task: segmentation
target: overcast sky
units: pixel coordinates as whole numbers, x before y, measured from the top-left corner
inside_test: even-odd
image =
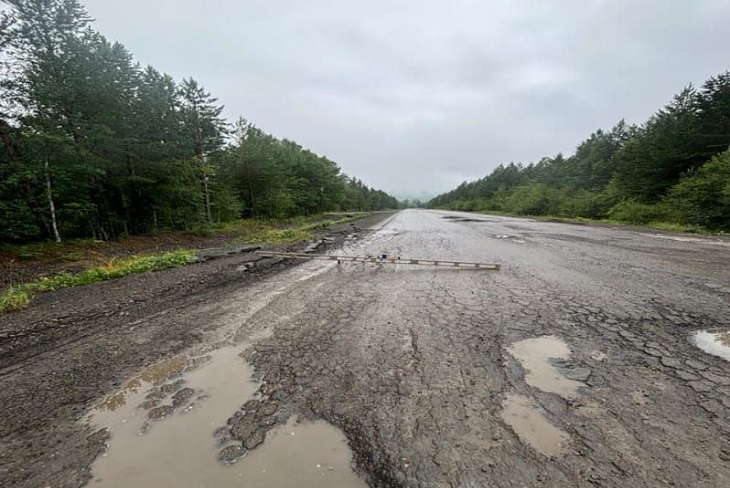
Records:
[[[347,174],[359,177],[368,184],[403,197],[449,190],[464,180],[484,176],[501,162],[530,162],[560,152],[571,155],[576,145],[597,128],[609,128],[622,118],[640,124],[688,83],[701,84],[706,78],[730,69],[730,0],[370,0],[364,1],[326,0],[81,0],[96,20],[96,28],[110,39],[123,42],[138,60],[178,78],[193,76],[226,105],[225,116],[234,121],[240,114],[279,138],[288,138],[337,162]]]

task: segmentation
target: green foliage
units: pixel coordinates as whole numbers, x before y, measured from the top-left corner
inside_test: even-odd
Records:
[[[543,184],[535,183],[531,183],[517,187],[507,200],[506,205],[506,210],[521,215],[542,215],[557,214],[560,206],[560,191],[556,189]]]
[[[644,224],[648,224],[654,222],[660,222],[666,220],[668,213],[666,208],[659,204],[645,204],[632,199],[626,199],[618,203],[611,208],[608,213],[608,217],[613,220],[639,225]]]
[[[730,228],[728,157],[727,153],[707,161],[730,147],[730,71],[709,79],[699,90],[690,86],[675,96],[671,103],[655,114],[642,126],[629,126],[623,120],[609,131],[598,130],[578,145],[575,154],[566,158],[562,154],[543,158],[535,164],[524,165],[513,163],[498,166],[491,174],[479,180],[463,183],[453,190],[436,197],[429,202],[429,207],[471,211],[492,211],[523,215],[547,215],[616,220],[634,224],[655,224],[662,222],[669,227],[695,230],[702,228],[721,230]]]
[[[666,202],[676,214],[676,220],[680,222],[707,228],[730,230],[730,149],[694,171],[689,172],[680,182],[669,191]]]
[[[10,289],[0,295],[0,314],[21,310],[27,308],[30,304],[32,297],[30,293],[26,290],[11,287]]]
[[[370,213],[358,213],[357,215],[353,215],[337,219],[333,219],[319,220],[309,224],[302,224],[301,229],[306,231],[319,229],[326,228],[351,222],[360,219],[364,218],[370,215]]]
[[[55,238],[56,228],[63,239],[86,237],[107,240],[164,229],[190,230],[247,217],[280,218],[342,210],[370,210],[398,207],[398,200],[343,175],[337,164],[290,141],[275,138],[241,119],[229,144],[229,124],[221,118],[223,106],[192,77],[179,82],[151,67],[141,68],[122,44],[110,42],[91,27],[92,20],[77,0],[3,0],[7,7],[0,15],[0,65],[14,75],[0,81],[0,242],[31,242]]]
[[[0,295],[0,313],[19,310],[27,307],[35,294],[43,292],[53,291],[74,286],[80,286],[122,277],[129,275],[183,266],[197,261],[196,251],[188,250],[181,250],[157,255],[132,257],[117,261],[110,262],[107,266],[88,269],[77,273],[71,273],[65,272],[52,277],[44,277],[37,281],[20,285],[9,289]]]
[[[574,192],[564,193],[558,214],[563,216],[593,219],[601,219],[607,216],[610,210],[615,203],[615,199],[611,193],[607,191],[598,192],[586,190],[579,190]]]
[[[261,243],[271,243],[294,242],[310,239],[312,235],[310,231],[302,229],[266,229],[251,235],[240,238],[237,242],[244,244]]]

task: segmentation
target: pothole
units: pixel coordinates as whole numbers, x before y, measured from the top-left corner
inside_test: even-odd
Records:
[[[352,454],[346,442],[345,436],[337,429],[326,422],[300,423],[290,419],[288,423],[267,433],[265,443],[249,453],[231,468],[236,474],[238,486],[264,488],[274,488],[292,486],[307,488],[324,487],[341,488],[364,488],[368,486],[351,470]]]
[[[251,403],[259,386],[252,379],[252,370],[240,354],[242,348],[226,347],[200,357],[179,357],[154,365],[126,383],[123,388],[106,399],[87,415],[85,421],[96,428],[107,428],[110,434],[107,451],[94,462],[89,486],[104,488],[153,486],[159,488],[186,486],[206,487],[233,486],[266,488],[284,486],[365,488],[364,482],[357,477],[351,466],[352,454],[342,433],[326,422],[298,423],[291,420],[287,424],[268,432],[262,445],[250,451],[244,451],[245,457],[234,464],[220,463],[220,445],[214,434],[241,405]]]
[[[258,386],[252,381],[250,367],[239,355],[239,349],[229,347],[217,350],[206,357],[207,361],[201,366],[201,359],[177,358],[164,367],[165,363],[154,366],[132,380],[118,393],[109,397],[119,399],[121,393],[125,401],[107,399],[88,415],[87,422],[97,427],[106,427],[111,435],[107,451],[92,464],[92,480],[89,486],[102,487],[152,486],[163,488],[182,486],[228,486],[235,482],[237,486],[241,486],[239,477],[216,460],[216,444],[212,434],[216,426],[224,423],[229,415],[254,394]],[[163,376],[169,382],[162,384],[150,380],[151,371],[182,370],[191,363],[200,367],[177,377]]]
[[[694,344],[705,352],[722,358],[730,362],[730,331],[715,332],[701,331],[697,331],[693,337]]]
[[[591,369],[579,367],[567,361],[570,355],[570,350],[564,342],[555,336],[545,336],[537,338],[526,339],[515,343],[508,347],[508,352],[521,363],[526,372],[525,381],[530,385],[546,392],[557,394],[565,398],[576,397],[578,387],[586,386],[583,382],[591,375]]]
[[[503,408],[502,417],[506,423],[510,426],[519,438],[539,452],[547,456],[556,456],[566,451],[570,438],[567,433],[551,424],[538,408],[534,405],[528,397],[516,394],[508,394],[502,404]]]

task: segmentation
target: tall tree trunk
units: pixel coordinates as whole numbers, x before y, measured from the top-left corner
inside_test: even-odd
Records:
[[[208,183],[208,177],[206,173],[206,165],[205,156],[203,151],[202,136],[199,122],[196,116],[195,139],[195,152],[201,166],[201,182],[203,191],[205,210],[205,215],[206,223],[209,224],[212,222],[210,202],[210,197]]]
[[[0,118],[0,138],[11,161],[15,160],[16,151],[16,147],[11,137],[10,132],[10,127],[8,123],[4,120]]]
[[[51,217],[52,229],[54,238],[57,243],[61,243],[61,238],[58,230],[55,205],[53,198],[52,186],[49,168],[49,161],[48,150],[46,147],[44,165],[45,173],[46,187],[49,209]]]
[[[210,224],[212,221],[211,209],[210,196],[208,184],[208,176],[204,174],[202,177],[202,181],[204,196],[205,209],[206,219],[206,223]]]

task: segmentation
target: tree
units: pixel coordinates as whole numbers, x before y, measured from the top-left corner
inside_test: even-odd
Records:
[[[183,80],[180,86],[180,92],[182,99],[182,117],[185,129],[189,136],[193,151],[193,155],[199,166],[199,175],[205,208],[205,219],[209,224],[212,220],[210,199],[209,182],[215,173],[214,168],[207,164],[207,158],[213,152],[222,148],[224,141],[224,135],[226,131],[226,123],[219,117],[224,107],[215,105],[217,99],[203,89],[193,78]]]
[[[617,188],[623,196],[650,203],[658,201],[670,187],[677,183],[685,172],[702,164],[708,158],[699,137],[698,110],[699,93],[690,85],[676,96],[673,101],[650,118],[631,140],[626,143],[621,152],[617,154],[616,175]]]
[[[489,175],[475,181],[463,183],[453,190],[432,199],[428,206],[461,209],[486,209],[533,214],[557,213],[562,215],[598,218],[609,217],[638,223],[642,223],[671,218],[671,210],[678,221],[713,228],[727,227],[725,159],[705,161],[730,147],[730,71],[711,78],[699,90],[689,86],[676,95],[673,100],[641,126],[628,125],[623,119],[609,131],[597,130],[577,146],[575,153],[567,158],[560,154],[528,165],[500,165]]]
[[[349,208],[345,193],[346,181],[337,164],[290,141],[280,140],[242,120],[235,140],[226,146],[227,125],[221,116],[223,107],[191,77],[179,83],[151,67],[142,69],[122,44],[110,42],[91,27],[89,16],[76,0],[0,0],[10,7],[0,13],[0,210],[0,239],[27,240],[74,237],[114,239],[124,234],[138,234],[163,227],[181,229],[237,218],[246,213],[244,205],[259,217],[279,217]],[[366,188],[367,197],[380,206],[391,200]]]
[[[6,90],[25,112],[23,121],[33,137],[44,149],[34,152],[39,160],[27,161],[34,169],[32,173],[41,174],[44,183],[53,236],[57,242],[61,242],[52,182],[53,172],[48,147],[49,140],[58,140],[68,136],[79,138],[74,119],[74,107],[79,93],[74,83],[81,81],[74,71],[83,49],[83,38],[90,19],[81,5],[74,0],[4,0],[13,7],[13,22],[7,30],[2,42],[14,51],[17,65],[16,77],[6,83]]]
[[[697,169],[689,172],[680,182],[669,191],[667,202],[678,214],[679,221],[708,228],[721,229],[730,229],[730,149]]]

